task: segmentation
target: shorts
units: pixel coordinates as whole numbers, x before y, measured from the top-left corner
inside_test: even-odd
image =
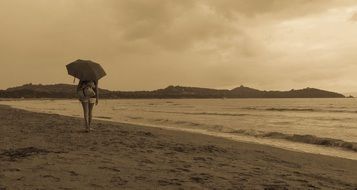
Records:
[[[96,102],[96,98],[80,98],[79,101],[86,103],[88,102],[92,104],[95,104]]]

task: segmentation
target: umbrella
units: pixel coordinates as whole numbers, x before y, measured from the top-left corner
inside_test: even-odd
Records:
[[[84,81],[96,81],[100,79],[105,76],[106,76],[106,73],[100,64],[94,62],[89,60],[83,60],[79,59],[67,65],[66,66],[67,70],[69,75],[74,76],[74,77]]]

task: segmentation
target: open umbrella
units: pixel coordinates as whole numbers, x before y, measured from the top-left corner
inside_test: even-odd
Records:
[[[105,76],[106,76],[106,73],[100,64],[94,62],[89,60],[83,60],[79,59],[67,65],[66,66],[67,70],[69,75],[74,76],[74,77],[84,81],[96,81],[100,79]]]

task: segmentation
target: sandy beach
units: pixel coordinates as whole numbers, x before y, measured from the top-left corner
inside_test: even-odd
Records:
[[[43,114],[14,109],[6,106],[0,106],[0,190],[21,189],[357,189],[357,161],[332,157],[296,152],[260,145],[236,142],[225,139],[197,134],[102,121],[94,121],[95,131],[89,134],[83,132],[81,119],[51,114]]]

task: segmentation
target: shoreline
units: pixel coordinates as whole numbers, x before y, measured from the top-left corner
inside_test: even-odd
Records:
[[[180,128],[174,127],[156,125],[143,123],[127,122],[121,122],[113,121],[107,118],[95,117],[93,118],[101,121],[110,122],[117,125],[130,125],[143,127],[156,128],[166,130],[197,134],[204,135],[217,138],[220,138],[240,143],[245,143],[266,146],[273,148],[302,153],[333,157],[357,161],[357,156],[355,150],[351,150],[340,147],[327,146],[316,144],[306,143],[295,141],[289,141],[285,139],[279,138],[268,138],[252,136],[238,134],[236,133],[219,133],[201,129]],[[305,148],[311,151],[302,150],[299,148],[295,148],[294,145],[304,146]],[[275,142],[274,144],[270,144],[265,142]],[[70,116],[69,117],[79,118],[81,117]],[[320,150],[326,150],[329,152],[323,152]],[[338,153],[340,155],[334,155]]]
[[[109,121],[117,124],[128,125],[136,125],[146,127],[151,127],[165,129],[165,130],[182,131],[192,133],[196,133],[216,137],[223,138],[239,142],[243,142],[269,146],[297,152],[310,153],[321,155],[344,158],[353,160],[357,160],[357,144],[354,142],[350,142],[342,140],[325,137],[320,137],[312,135],[298,134],[287,134],[276,132],[272,132],[259,135],[245,135],[243,131],[239,130],[232,132],[218,132],[196,128],[197,129],[189,128],[173,127],[168,124],[164,125],[160,125],[131,121],[117,121],[111,117],[99,116],[94,115],[94,119],[105,121]],[[20,109],[29,111],[33,111],[37,113],[48,113],[52,114],[56,112],[42,112],[27,109],[8,104],[15,109]],[[61,113],[57,113],[61,115],[78,118],[82,118],[80,115],[76,115]],[[51,101],[50,99],[45,101]]]
[[[224,100],[228,99],[228,100],[232,99],[243,100],[260,100],[258,99],[265,100],[272,100],[281,99],[286,100],[293,99],[291,100],[300,99],[352,99],[357,98],[357,97],[352,98],[346,97],[309,97],[303,98],[305,97],[293,98],[173,98],[169,97],[171,98],[101,98],[101,100]],[[44,100],[78,100],[78,98],[0,98],[0,101],[19,101]]]
[[[357,187],[357,161],[334,157],[290,151],[265,145],[228,140],[223,138],[185,132],[99,120],[95,120],[96,129],[92,134],[81,133],[82,119],[54,114],[36,113],[0,105],[0,188],[45,188],[114,189],[118,187],[136,189],[146,188],[159,189],[203,189],[230,189],[260,189],[269,188],[278,189],[311,188],[334,189],[353,189]]]

